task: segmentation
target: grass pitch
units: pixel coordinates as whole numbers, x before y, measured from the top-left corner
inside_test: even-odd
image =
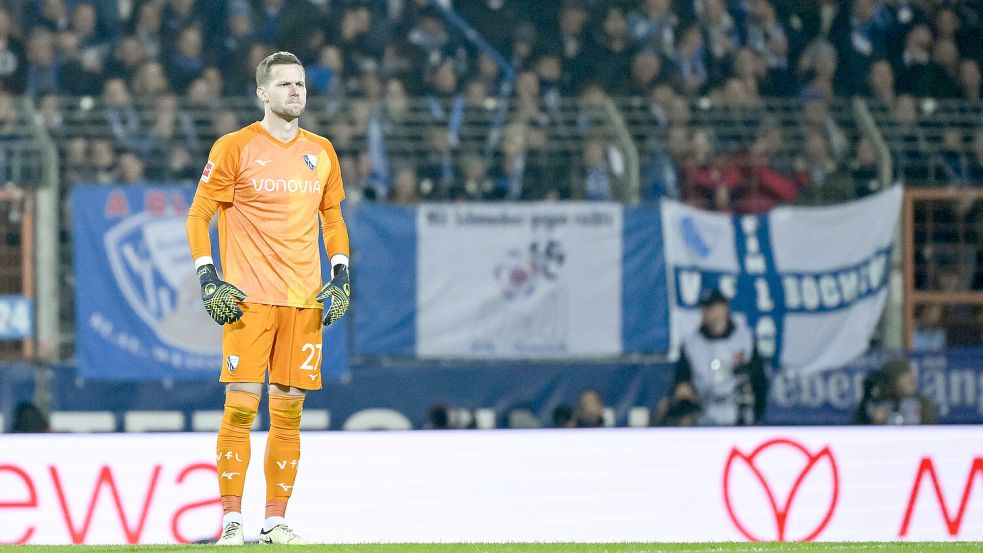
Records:
[[[389,544],[278,546],[248,544],[242,547],[257,553],[527,553],[728,553],[811,552],[895,552],[916,553],[983,552],[983,542],[865,542],[831,543],[743,543],[635,543],[607,544],[559,543]],[[206,545],[174,545],[92,546],[81,545],[61,546],[26,546],[0,546],[0,553],[203,553],[220,550],[227,553],[231,548]]]

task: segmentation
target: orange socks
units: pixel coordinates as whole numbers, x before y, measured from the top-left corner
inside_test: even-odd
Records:
[[[224,512],[241,512],[241,503],[246,471],[250,457],[250,428],[257,413],[260,399],[257,395],[240,391],[228,391],[226,395],[224,414],[218,434],[216,450],[216,461],[219,478],[219,486]]]
[[[266,517],[284,517],[287,503],[293,488],[300,456],[300,420],[305,396],[269,393],[270,430],[265,455],[265,472],[267,488],[267,498]]]

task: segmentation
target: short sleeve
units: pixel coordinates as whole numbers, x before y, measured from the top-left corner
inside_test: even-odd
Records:
[[[335,150],[331,144],[328,142],[323,146],[330,162],[330,170],[327,176],[324,189],[322,195],[320,210],[325,210],[340,204],[345,197],[345,193],[343,184],[339,159]]]
[[[238,172],[239,150],[233,136],[227,135],[218,139],[212,147],[198,184],[196,194],[216,201],[228,203],[233,201],[235,185],[235,176]]]

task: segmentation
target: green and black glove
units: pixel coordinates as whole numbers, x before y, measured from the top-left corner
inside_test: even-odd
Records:
[[[235,286],[220,279],[213,264],[201,265],[197,272],[201,286],[202,298],[206,311],[213,320],[222,325],[234,323],[242,317],[243,312],[238,303],[246,298],[246,294]]]
[[[342,264],[336,264],[333,269],[334,275],[330,282],[324,285],[316,297],[317,301],[326,304],[322,321],[323,325],[327,326],[341,318],[348,311],[350,304],[351,288],[348,267]]]

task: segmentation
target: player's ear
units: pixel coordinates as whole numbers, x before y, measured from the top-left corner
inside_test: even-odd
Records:
[[[267,92],[265,87],[259,86],[256,90],[256,94],[259,99],[265,103],[268,99]]]

